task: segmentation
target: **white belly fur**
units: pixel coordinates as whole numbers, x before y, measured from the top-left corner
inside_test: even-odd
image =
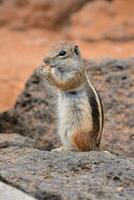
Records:
[[[85,124],[89,131],[93,130],[92,129],[92,122],[93,124],[91,110],[86,93],[86,92],[82,90],[81,92],[78,92],[78,94],[74,95],[67,93],[59,93],[58,104],[58,133],[60,136],[63,146],[70,148],[73,148],[71,140],[72,131],[78,128],[84,128]],[[86,117],[86,121],[84,120]],[[88,121],[87,120],[88,117]]]

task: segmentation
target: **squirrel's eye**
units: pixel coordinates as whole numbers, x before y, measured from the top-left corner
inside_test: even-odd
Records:
[[[67,52],[64,50],[63,50],[59,52],[59,56],[62,56],[66,55]]]
[[[78,56],[79,54],[78,46],[75,46],[74,51]]]

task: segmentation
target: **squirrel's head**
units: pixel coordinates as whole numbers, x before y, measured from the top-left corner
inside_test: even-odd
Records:
[[[66,78],[70,76],[72,72],[73,73],[79,71],[82,67],[82,60],[80,52],[78,46],[72,43],[68,42],[63,42],[57,45],[53,48],[52,48],[48,54],[48,57],[47,57],[43,60],[46,65],[50,66],[51,71],[54,75],[64,79],[64,77]]]
[[[60,89],[65,91],[74,89],[75,88],[79,87],[83,84],[85,77],[84,69],[83,67],[81,55],[79,50],[78,46],[69,42],[63,42],[61,43],[55,46],[55,47],[51,49],[47,57],[43,60],[44,64],[40,65],[36,70],[36,74],[37,74],[41,77],[47,80],[50,84],[55,86]]]

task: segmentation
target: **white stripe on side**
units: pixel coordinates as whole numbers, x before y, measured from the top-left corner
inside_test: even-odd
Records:
[[[99,133],[97,139],[98,141],[101,136],[102,130],[103,129],[102,124],[103,118],[102,113],[100,100],[98,95],[94,87],[90,81],[87,75],[88,74],[85,74],[90,87],[91,87],[95,95],[98,106],[100,117],[100,128]]]

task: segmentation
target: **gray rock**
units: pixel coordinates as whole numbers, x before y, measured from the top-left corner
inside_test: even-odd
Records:
[[[14,146],[27,147],[33,147],[35,143],[36,142],[32,139],[28,137],[21,136],[21,135],[13,133],[11,134],[2,133],[4,134],[0,134],[0,148],[6,148],[10,146]]]
[[[128,200],[133,200],[134,194],[134,158],[127,158],[119,156],[104,152],[63,152],[59,153],[53,152],[41,151],[33,148],[27,147],[22,148],[18,147],[12,147],[0,149],[0,180],[1,180],[26,192],[38,199],[43,200],[51,199],[64,200],[75,200],[79,199],[84,200]]]
[[[55,106],[55,99],[56,99],[53,94],[49,88],[49,85],[44,81],[42,81],[39,77],[32,75],[26,84],[26,87],[22,93],[17,99],[14,108],[8,111],[1,114],[0,115],[0,132],[11,133],[18,133],[24,136],[28,136],[34,138],[35,140],[35,147],[45,149],[49,150],[53,148],[60,145],[58,139],[56,132],[55,134],[56,127]]]
[[[31,197],[23,192],[6,184],[0,181],[0,200],[35,200],[35,198]]]

